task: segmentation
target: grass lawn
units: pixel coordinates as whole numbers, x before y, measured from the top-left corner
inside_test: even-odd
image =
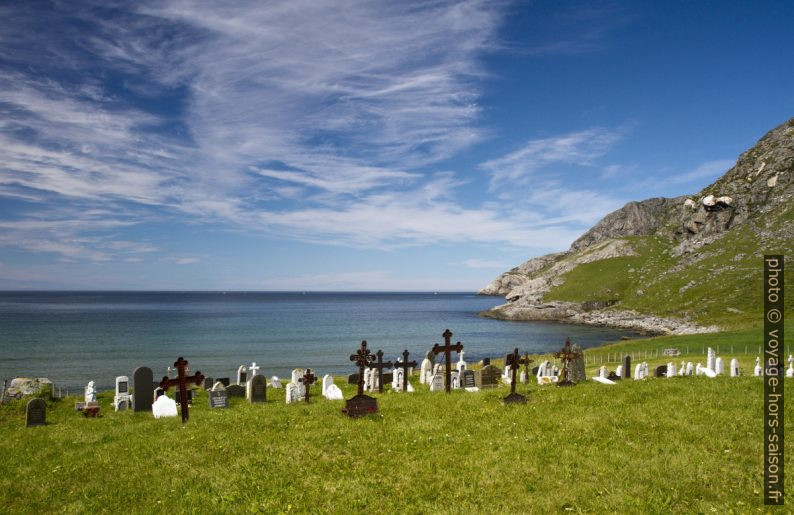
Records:
[[[74,397],[48,403],[48,426],[25,429],[23,402],[0,407],[0,512],[74,511],[79,512],[260,512],[319,511],[344,512],[548,512],[557,511],[692,512],[739,513],[765,511],[762,487],[763,406],[761,378],[750,377],[755,354],[739,355],[744,377],[697,377],[622,381],[611,387],[589,381],[571,388],[519,384],[518,391],[530,397],[527,406],[505,406],[499,401],[509,390],[505,387],[478,392],[430,393],[420,384],[415,394],[385,393],[379,397],[380,414],[353,421],[341,414],[342,402],[322,399],[317,384],[311,404],[284,405],[284,390],[268,390],[269,403],[252,406],[243,399],[232,399],[229,410],[209,410],[205,392],[200,392],[185,426],[177,419],[154,420],[151,415],[111,411],[112,391],[100,395],[103,417],[88,420],[73,411]],[[624,341],[589,353],[639,352],[658,347],[710,345],[716,337],[737,343],[749,336],[741,333]],[[356,387],[344,384],[336,381],[349,399]],[[794,420],[790,401],[785,408],[788,428]],[[794,492],[793,474],[788,474],[787,491]],[[598,365],[588,365],[589,376]]]

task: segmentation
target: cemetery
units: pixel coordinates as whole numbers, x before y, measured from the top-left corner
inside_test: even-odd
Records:
[[[573,341],[560,342],[559,352],[533,356],[516,347],[498,358],[476,362],[465,360],[465,334],[455,344],[448,329],[434,346],[430,335],[424,349],[388,356],[364,342],[350,345],[350,377],[325,374],[308,362],[281,380],[268,372],[267,360],[238,367],[234,380],[208,378],[189,364],[190,356],[177,358],[169,375],[157,382],[147,366],[119,373],[113,390],[98,392],[92,379],[78,397],[23,397],[0,405],[0,444],[3,478],[0,502],[9,512],[46,511],[56,504],[70,511],[364,511],[388,501],[388,511],[433,512],[441,510],[502,512],[601,511],[622,509],[634,511],[749,511],[760,504],[762,417],[755,353],[730,353],[751,341],[752,331],[631,340],[582,351]],[[76,409],[96,408],[95,416],[81,416]],[[788,378],[794,376],[793,357],[786,364]]]

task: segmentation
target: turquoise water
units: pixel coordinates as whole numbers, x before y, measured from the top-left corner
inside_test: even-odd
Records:
[[[265,375],[288,376],[292,368],[313,368],[317,374],[346,375],[356,371],[348,358],[365,338],[373,352],[383,348],[386,360],[394,360],[407,348],[419,363],[434,343],[443,343],[442,333],[449,328],[464,346],[466,362],[478,361],[484,357],[501,357],[515,348],[533,353],[559,349],[566,336],[586,349],[629,333],[609,329],[547,322],[506,322],[477,317],[476,313],[504,302],[502,298],[458,293],[355,293],[87,292],[0,292],[0,380],[16,377],[49,377],[59,388],[78,389],[93,379],[101,389],[112,389],[116,375],[130,375],[135,367],[148,365],[159,379],[180,355],[190,362],[191,371],[199,370],[207,376],[234,378],[238,366],[256,361]]]

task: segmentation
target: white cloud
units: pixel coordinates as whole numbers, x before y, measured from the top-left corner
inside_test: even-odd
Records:
[[[715,180],[721,176],[735,165],[736,161],[728,159],[722,159],[718,160],[713,160],[702,163],[693,169],[687,172],[670,176],[666,181],[679,184],[691,183],[696,183],[702,187],[708,182]]]
[[[487,260],[475,258],[465,260],[460,263],[463,266],[467,268],[478,269],[503,269],[508,268],[508,265],[496,260]]]
[[[530,140],[519,149],[499,158],[489,160],[481,164],[481,168],[491,173],[491,184],[494,188],[508,185],[530,175],[546,166],[557,163],[585,166],[593,165],[597,158],[601,157],[618,141],[622,138],[622,132],[596,127],[555,137]]]

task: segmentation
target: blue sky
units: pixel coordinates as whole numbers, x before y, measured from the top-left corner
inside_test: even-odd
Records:
[[[0,2],[0,289],[401,290],[474,291],[499,273],[531,257],[563,249],[605,214],[632,200],[695,193],[723,173],[768,130],[794,115],[794,2],[387,2],[255,1],[215,2],[164,0],[153,2]]]

